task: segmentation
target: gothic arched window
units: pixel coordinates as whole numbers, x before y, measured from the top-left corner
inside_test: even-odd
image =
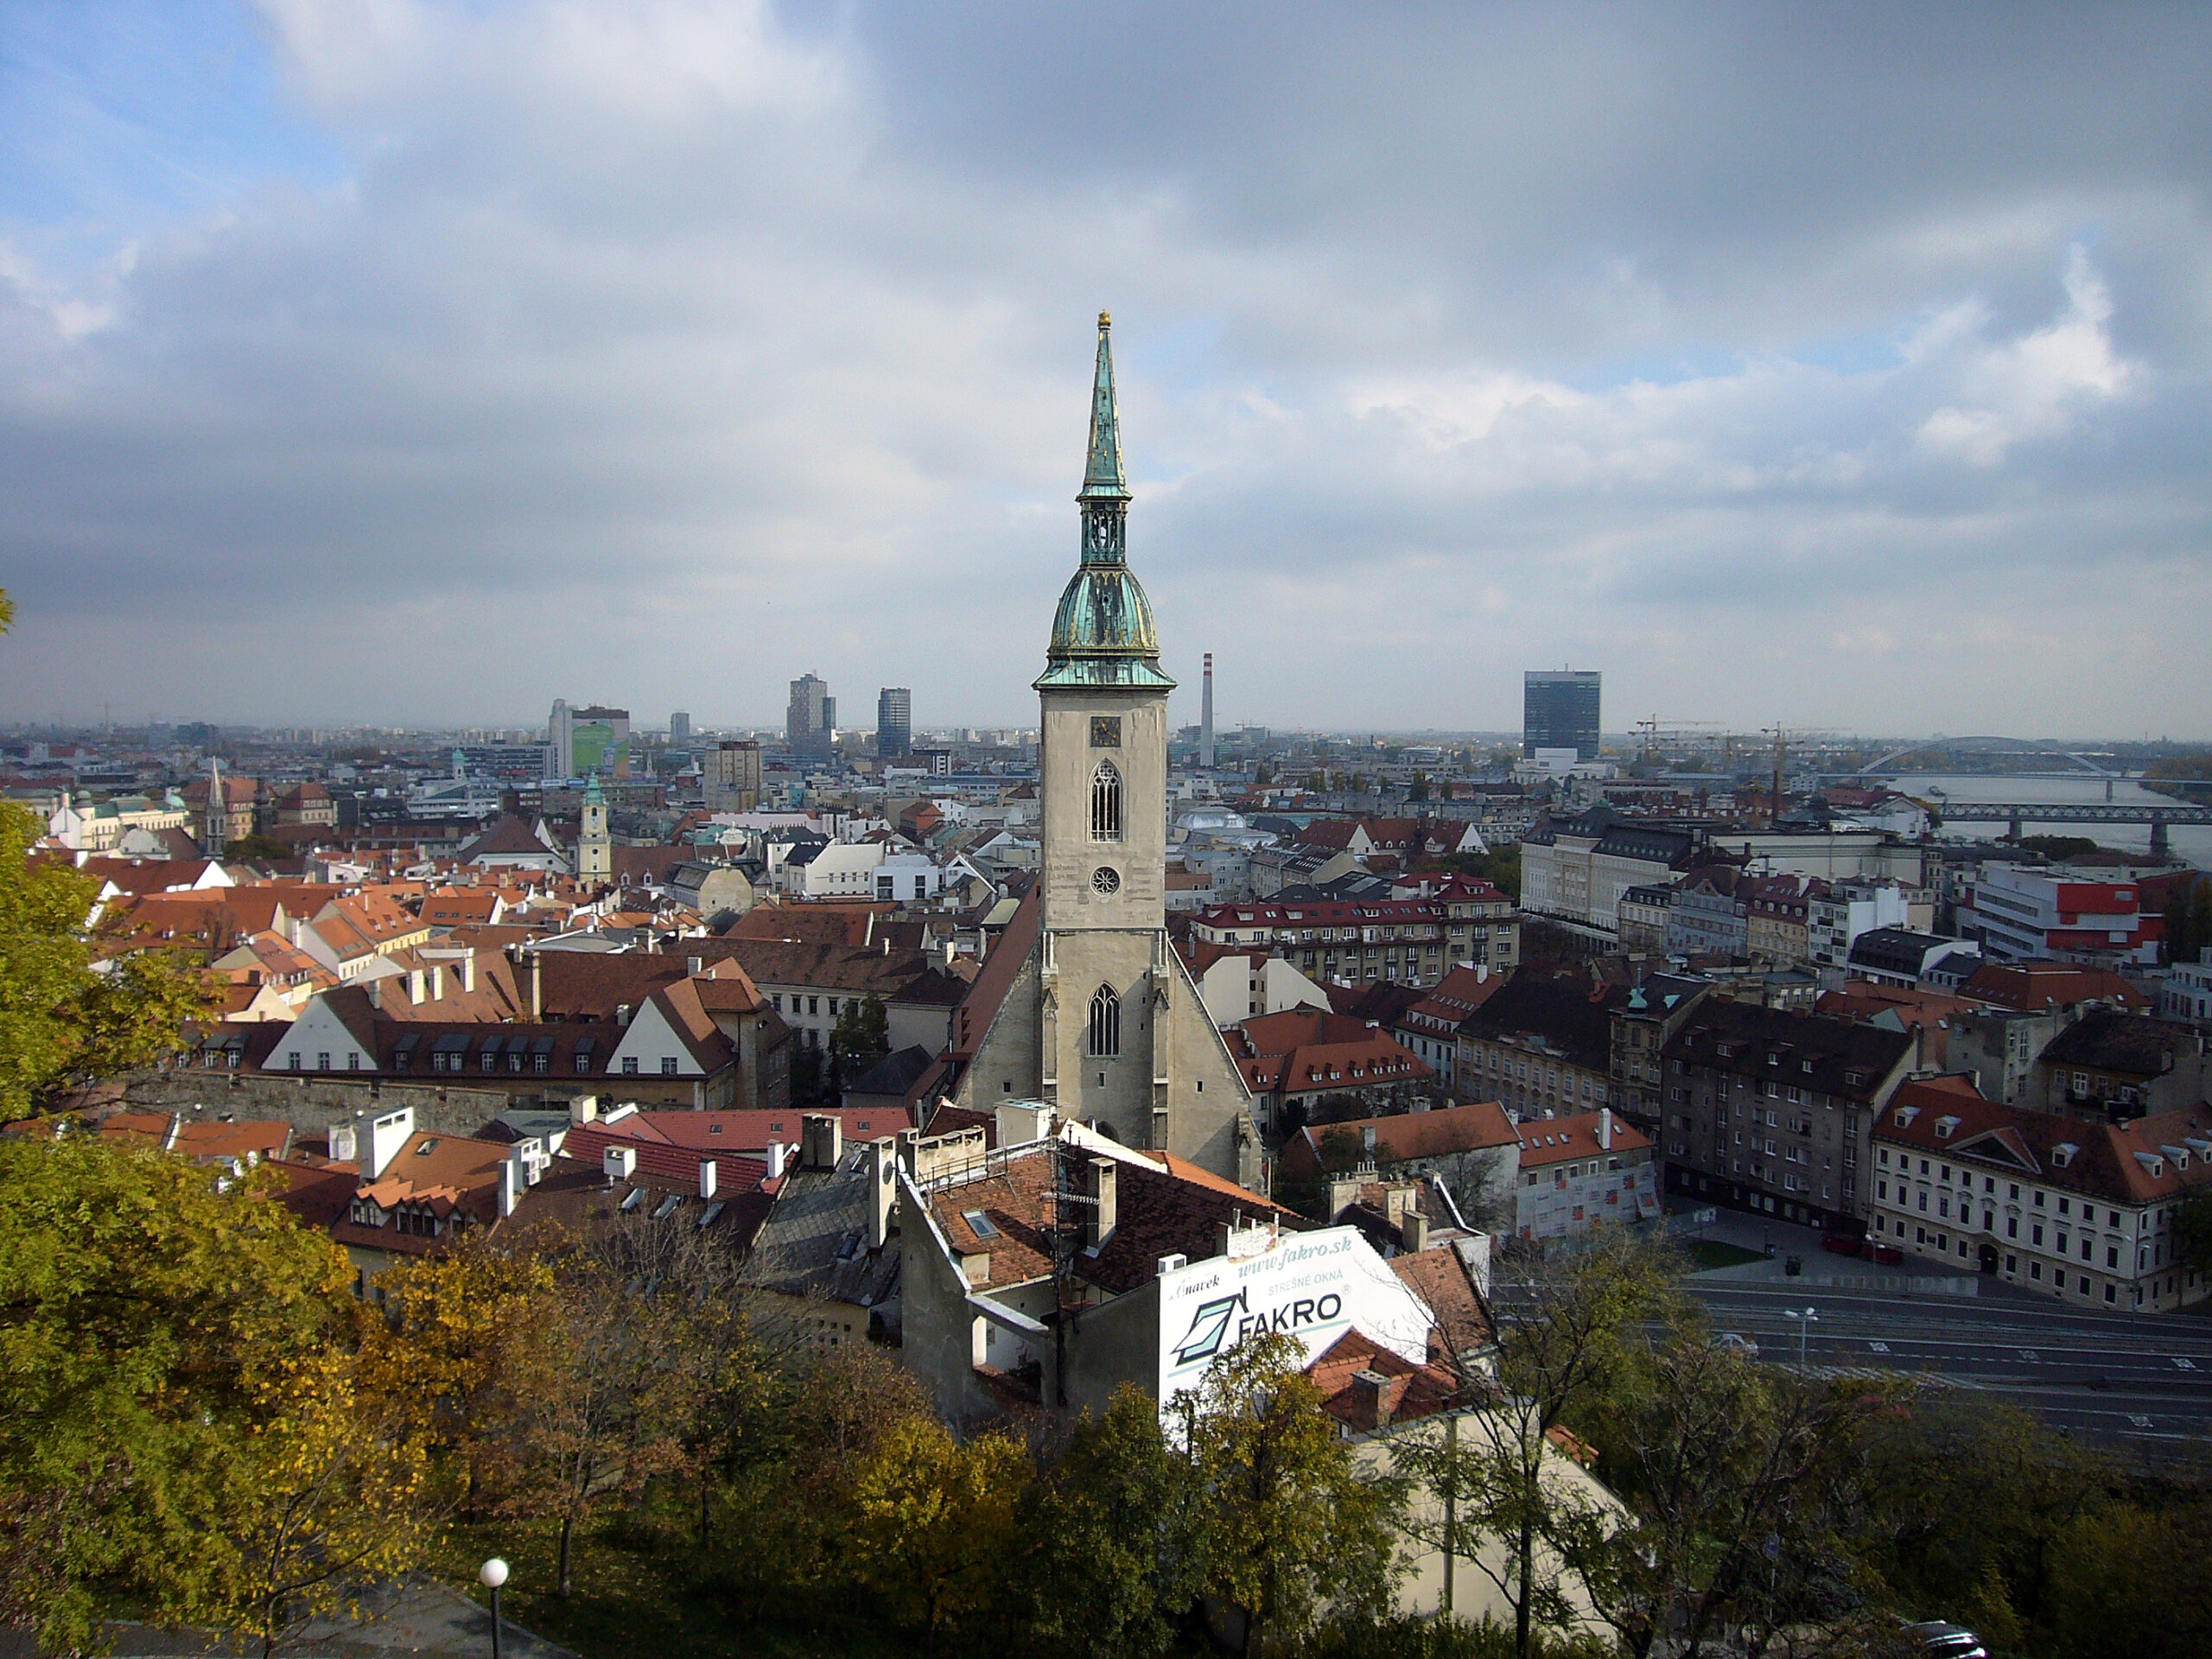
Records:
[[[1121,1006],[1119,997],[1110,986],[1102,985],[1095,993],[1090,1001],[1089,1013],[1088,1052],[1093,1057],[1110,1057],[1119,1055],[1121,1038]]]
[[[1091,840],[1106,842],[1119,841],[1122,836],[1122,790],[1120,772],[1110,760],[1102,760],[1095,770],[1091,782]]]

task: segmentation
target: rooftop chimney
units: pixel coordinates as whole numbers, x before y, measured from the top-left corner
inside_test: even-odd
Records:
[[[1609,1151],[1612,1146],[1613,1130],[1612,1116],[1609,1107],[1600,1109],[1598,1138],[1601,1148]]]
[[[517,1151],[500,1162],[499,1169],[499,1214],[503,1219],[514,1214],[521,1192],[527,1183],[520,1153]]]
[[[636,1149],[630,1146],[608,1146],[602,1152],[602,1169],[610,1185],[631,1178],[636,1168]]]
[[[1085,1225],[1085,1245],[1088,1249],[1098,1250],[1113,1232],[1117,1221],[1117,1166],[1111,1158],[1091,1159],[1089,1167],[1089,1195],[1096,1201],[1090,1206]]]
[[[712,1199],[716,1194],[718,1187],[718,1163],[712,1158],[702,1160],[698,1166],[697,1182],[699,1197],[703,1200]]]
[[[1390,1377],[1375,1370],[1363,1369],[1353,1375],[1351,1386],[1354,1427],[1364,1429],[1379,1429],[1388,1427],[1404,1390],[1406,1377]]]
[[[570,1100],[569,1106],[569,1116],[572,1127],[594,1122],[599,1117],[599,1104],[596,1096],[585,1096]]]
[[[702,957],[696,956],[687,957],[687,974],[690,976],[696,976],[703,973],[705,965]]]
[[[422,969],[410,969],[408,976],[408,986],[410,1001],[411,1004],[419,1006],[425,999],[427,976]]]
[[[868,1146],[865,1169],[869,1185],[867,1244],[870,1249],[880,1249],[887,1243],[896,1195],[897,1144],[893,1137],[885,1136],[871,1141]]]
[[[1401,1243],[1408,1253],[1418,1253],[1427,1248],[1428,1220],[1420,1210],[1408,1207],[1400,1221]]]
[[[785,1150],[783,1142],[772,1141],[766,1150],[767,1179],[773,1180],[780,1179],[784,1173]]]
[[[461,960],[461,988],[464,994],[473,995],[476,988],[476,972],[475,952],[472,947]]]
[[[333,1123],[327,1130],[327,1149],[329,1159],[334,1162],[352,1162],[357,1156],[356,1128],[351,1121]]]
[[[802,1167],[819,1171],[835,1169],[842,1160],[842,1119],[835,1114],[809,1114],[802,1117]]]
[[[370,1180],[379,1179],[415,1131],[413,1108],[404,1107],[369,1120],[365,1157],[362,1160],[362,1174]]]
[[[430,995],[433,1001],[443,1001],[444,997],[444,970],[442,963],[434,964],[430,970]]]

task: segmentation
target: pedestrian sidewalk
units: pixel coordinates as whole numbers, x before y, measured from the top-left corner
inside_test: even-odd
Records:
[[[360,1619],[319,1622],[284,1644],[287,1659],[391,1659],[403,1653],[430,1659],[485,1659],[492,1651],[492,1620],[489,1611],[447,1584],[418,1577],[379,1587],[365,1598]],[[202,1630],[164,1631],[135,1624],[118,1624],[104,1629],[112,1659],[201,1659],[205,1656],[250,1655],[257,1652],[257,1644]],[[499,1642],[503,1659],[577,1659],[575,1656],[502,1618]]]

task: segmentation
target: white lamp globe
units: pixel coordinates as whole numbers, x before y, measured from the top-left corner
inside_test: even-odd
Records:
[[[509,1576],[509,1566],[503,1559],[494,1557],[486,1560],[480,1567],[479,1575],[480,1582],[487,1587],[496,1590],[505,1583]]]

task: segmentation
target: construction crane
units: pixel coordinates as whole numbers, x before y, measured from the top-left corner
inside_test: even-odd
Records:
[[[1705,734],[1717,729],[1718,722],[1674,721],[1663,722],[1656,715],[1635,722],[1633,728],[1642,738],[1638,749],[1639,762],[1649,764],[1661,758],[1662,739],[1685,740],[1701,745],[1711,741]]]
[[[1772,774],[1768,810],[1768,828],[1772,829],[1778,817],[1782,800],[1782,783],[1788,752],[1787,736],[1783,725],[1778,721],[1775,727],[1760,728],[1760,735],[1772,737]],[[1808,738],[1836,735],[1837,728],[1791,728],[1801,741]]]

